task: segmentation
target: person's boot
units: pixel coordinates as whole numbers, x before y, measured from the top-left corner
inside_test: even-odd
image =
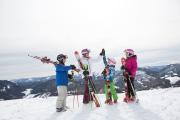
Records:
[[[62,107],[63,108],[56,108],[56,112],[63,112],[68,111]]]
[[[114,104],[113,103],[112,100],[109,100],[108,103],[110,105]]]
[[[128,103],[130,100],[130,98],[126,96],[123,100],[124,102]]]
[[[115,105],[117,102],[117,100],[114,100]]]

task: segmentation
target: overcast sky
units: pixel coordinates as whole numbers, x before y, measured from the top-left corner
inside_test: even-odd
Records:
[[[179,50],[180,42],[180,0],[0,0],[0,57],[4,57],[5,54],[18,54],[41,52],[51,52],[58,53],[63,52],[67,54],[72,54],[74,50],[80,50],[83,48],[88,48],[92,49],[93,53],[96,54],[104,47],[112,56],[118,57],[125,48],[131,48],[133,49],[142,56],[144,51],[160,50],[161,54],[168,54],[162,52],[164,50],[173,52],[177,52]],[[155,55],[151,53],[149,57],[150,58]],[[172,53],[168,53],[169,56]]]

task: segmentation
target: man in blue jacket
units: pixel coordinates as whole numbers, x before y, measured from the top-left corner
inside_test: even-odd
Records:
[[[62,112],[66,111],[67,107],[66,105],[67,91],[68,81],[68,77],[71,77],[68,75],[68,71],[71,70],[73,70],[78,71],[75,66],[76,65],[65,66],[65,63],[67,59],[67,56],[63,54],[59,54],[57,57],[57,61],[59,62],[50,62],[42,59],[41,61],[44,63],[51,63],[55,65],[56,69],[56,84],[58,93],[58,97],[56,103],[56,111],[58,112]]]

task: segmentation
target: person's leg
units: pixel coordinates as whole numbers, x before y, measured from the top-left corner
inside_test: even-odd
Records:
[[[59,86],[57,87],[58,95],[56,103],[56,108],[58,109],[62,109],[63,108],[63,104],[65,95],[63,88],[63,86]]]
[[[131,84],[129,78],[127,76],[127,94],[128,96],[126,97],[130,98],[131,97],[131,93],[132,89],[131,88]]]
[[[129,99],[128,90],[128,86],[126,77],[124,77],[124,84],[125,96],[123,101],[126,102],[127,102],[127,99]]]
[[[64,86],[63,89],[65,96],[64,95],[63,107],[66,108],[67,108],[66,102],[67,98],[67,86]]]
[[[106,99],[105,104],[109,98],[108,95],[108,89],[106,83],[105,83],[104,87],[104,91]]]
[[[135,97],[135,92],[134,94],[135,90],[134,85],[134,80],[135,79],[131,78],[131,91],[130,92],[132,97]]]
[[[83,103],[85,104],[89,103],[89,93],[88,84],[88,80],[86,78],[84,81],[84,90]]]
[[[115,87],[114,81],[113,80],[110,84],[110,85],[112,96],[114,100],[114,102],[117,102],[118,97],[117,94]]]

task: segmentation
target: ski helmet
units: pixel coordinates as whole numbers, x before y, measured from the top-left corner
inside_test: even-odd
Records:
[[[82,56],[83,55],[90,53],[90,50],[86,48],[85,50],[84,48],[81,52]]]
[[[61,62],[62,60],[63,62],[63,60],[68,58],[67,55],[61,54],[60,53],[57,57],[57,60]]]
[[[115,65],[116,64],[116,60],[113,58],[108,58],[108,64],[111,65]]]
[[[134,50],[132,49],[125,49],[124,51],[128,58],[129,57],[130,57],[134,55]]]

